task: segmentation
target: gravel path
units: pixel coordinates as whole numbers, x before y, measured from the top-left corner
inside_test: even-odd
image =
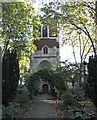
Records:
[[[41,94],[37,95],[37,96],[33,102],[32,106],[31,107],[27,113],[27,116],[25,117],[30,118],[60,118],[60,117],[57,113],[55,109],[53,103],[54,105],[54,102],[53,97],[49,94]]]

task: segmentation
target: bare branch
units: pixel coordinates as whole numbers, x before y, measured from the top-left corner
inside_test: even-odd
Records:
[[[87,28],[86,27],[83,23],[84,29],[81,28],[82,28],[77,25],[73,21],[69,20],[70,23],[73,25],[78,29],[82,31],[88,36],[89,39],[90,39],[92,46],[93,47],[94,54],[96,56],[96,50],[94,45],[94,43],[92,39],[91,36]],[[81,23],[82,24],[82,23]],[[85,30],[84,30],[85,29]]]
[[[84,60],[84,62],[86,58],[92,47],[92,44],[85,55]]]

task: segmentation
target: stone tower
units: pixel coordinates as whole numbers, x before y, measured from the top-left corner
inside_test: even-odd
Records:
[[[32,53],[30,65],[33,73],[34,72],[35,72],[40,70],[44,68],[50,68],[54,66],[60,61],[59,50],[59,41],[57,29],[57,25],[43,25],[45,26],[41,26],[40,29],[40,36],[39,40],[34,41],[35,46],[36,44],[37,49],[33,55]]]

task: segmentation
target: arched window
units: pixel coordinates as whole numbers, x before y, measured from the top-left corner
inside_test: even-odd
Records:
[[[43,48],[43,54],[48,54],[48,47],[46,46],[44,47]]]
[[[47,26],[46,25],[42,27],[42,37],[48,37],[47,28]]]

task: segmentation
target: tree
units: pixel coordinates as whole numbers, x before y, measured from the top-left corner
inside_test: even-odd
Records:
[[[68,33],[68,29],[65,33],[69,35],[67,36],[65,36],[65,43],[70,45],[72,47],[72,51],[74,58],[76,64],[78,65],[80,73],[79,76],[80,76],[79,79],[79,83],[81,86],[81,80],[83,77],[82,73],[83,75],[83,64],[85,60],[86,62],[86,59],[89,53],[92,53],[92,47],[91,43],[87,37],[88,36],[83,35],[80,31],[75,31],[71,34]],[[80,66],[79,64],[80,62]]]
[[[4,46],[3,47],[3,58],[2,56],[3,62],[3,66],[2,64],[3,69],[2,71],[3,77],[2,81],[3,91],[3,103],[6,104],[10,101],[12,101],[16,92],[17,87],[19,79],[19,70],[20,72],[19,64],[22,66],[24,63],[21,62],[24,58],[25,57],[29,58],[32,51],[33,52],[35,48],[34,44],[33,46],[33,41],[36,36],[37,38],[37,34],[32,30],[33,26],[38,26],[36,25],[40,24],[38,17],[36,14],[32,5],[28,4],[25,2],[13,2],[9,3],[2,3],[2,42]],[[25,67],[25,68],[27,67],[25,63]],[[26,63],[26,60],[25,61]]]
[[[2,3],[2,27],[3,31],[2,34],[4,47],[3,52],[7,50],[6,49],[10,48],[11,49],[17,49],[18,54],[23,54],[23,51],[27,52],[27,51],[31,52],[33,50],[34,46],[32,43],[32,42],[34,38],[33,36],[34,32],[32,30],[31,32],[32,26],[36,26],[40,23],[38,23],[38,19],[36,15],[35,17],[35,12],[33,6],[29,4],[28,4],[25,2],[13,2],[11,3]]]
[[[17,54],[19,58],[20,72],[20,77],[24,77],[25,76],[25,72],[28,71],[29,67],[27,63],[30,63],[30,58],[31,52],[32,52],[37,49],[33,43],[34,39],[36,39],[38,37],[39,33],[34,30],[33,29],[34,25],[37,28],[40,23],[38,17],[38,16],[35,11],[33,5],[30,4],[25,2],[18,2],[4,3],[6,2],[2,3],[2,41],[4,46],[2,52],[3,50],[3,54],[7,52],[7,48],[8,49],[12,50],[15,49],[17,50]],[[26,70],[23,69],[25,68]]]
[[[11,102],[13,100],[16,93],[17,88],[18,84],[19,76],[19,65],[17,55],[16,50],[14,51],[10,51],[8,50],[6,54],[5,53],[2,61],[2,89],[3,87],[2,92],[2,102],[4,105],[8,105],[8,102]]]
[[[89,96],[93,101],[94,104],[97,108],[97,70],[96,72],[97,66],[97,57],[95,58],[94,59],[92,55],[89,59],[88,68],[88,74],[89,72],[88,77],[89,91]]]
[[[64,4],[53,2],[50,3],[45,5],[41,10],[45,12],[44,13],[43,20],[50,19],[51,19],[59,24],[59,29],[62,30],[61,34],[63,37],[63,44],[65,43],[71,45],[73,50],[74,60],[75,58],[75,63],[78,64],[77,62],[76,51],[78,55],[79,53],[80,62],[80,66],[78,65],[80,73],[79,76],[79,81],[81,86],[81,80],[83,76],[82,77],[83,71],[83,63],[85,60],[87,56],[90,52],[95,54],[94,55],[96,56],[96,47],[95,42],[96,44],[95,34],[96,30],[95,29],[95,3],[93,2],[79,2],[75,1],[77,2],[64,2]],[[76,50],[77,48],[77,52]]]
[[[94,22],[95,18],[95,3],[93,2],[67,2],[63,4],[59,3],[55,3],[51,2],[51,3],[48,4],[50,5],[44,5],[46,6],[42,8],[42,11],[44,11],[44,15],[43,18],[44,20],[49,18],[49,17],[58,23],[65,28],[64,34],[68,28],[71,35],[74,31],[75,31],[75,32],[79,30],[86,36],[87,36],[90,41],[91,42],[94,54],[96,57],[95,41],[95,34],[94,36],[95,30],[95,26]]]
[[[33,40],[38,36],[37,33],[33,30],[33,26],[39,27],[38,26],[40,23],[38,17],[38,16],[35,12],[33,5],[29,4],[25,2],[12,2],[10,3],[2,3],[2,41],[4,46],[3,49],[3,54],[5,53],[7,49],[16,49],[17,51],[17,55],[18,53],[19,60],[25,58],[23,58],[24,56],[29,58],[31,54],[31,52],[32,52],[36,49],[34,43],[33,45]]]
[[[89,89],[89,96],[92,100],[95,106],[97,107],[97,69],[96,71],[97,67],[97,56],[93,56],[95,57],[91,56],[89,57],[88,70],[88,83],[89,87],[88,85]],[[95,19],[96,27],[97,29],[97,0],[95,3],[95,8],[96,12],[95,17],[96,15]],[[96,38],[97,40],[97,37]]]

